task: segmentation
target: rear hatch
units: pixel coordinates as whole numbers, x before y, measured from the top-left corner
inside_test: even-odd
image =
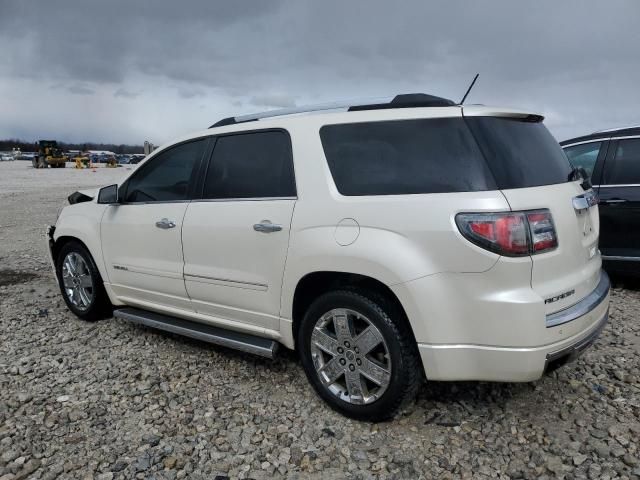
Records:
[[[490,111],[481,107],[464,107],[465,119],[481,149],[497,183],[513,211],[549,210],[552,217],[558,245],[554,249],[531,255],[532,265],[531,286],[545,301],[545,309],[547,314],[561,310],[576,303],[593,291],[599,281],[601,261],[598,250],[599,220],[597,206],[594,201],[588,201],[593,192],[584,190],[580,181],[569,181],[572,168],[560,146],[542,123],[542,117],[532,115]]]

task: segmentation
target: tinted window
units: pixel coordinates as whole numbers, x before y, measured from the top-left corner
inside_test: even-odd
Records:
[[[606,162],[604,179],[606,184],[640,184],[640,139],[628,139],[619,141],[614,158]]]
[[[289,135],[280,131],[267,131],[218,137],[205,181],[204,198],[247,198],[270,197],[290,197],[296,194]]]
[[[572,169],[566,156],[557,142],[542,123],[502,117],[465,117],[485,157],[500,189],[508,189],[540,186],[567,182]]]
[[[320,134],[327,161],[337,188],[340,193],[347,196],[410,194],[488,190],[495,188],[485,162],[471,134],[461,118],[444,118],[329,125],[321,128]]]
[[[572,166],[578,168],[583,167],[591,177],[595,164],[601,148],[602,142],[593,142],[591,143],[581,144],[565,148],[564,150]]]
[[[141,170],[132,176],[128,183],[126,197],[126,202],[174,201],[187,199],[189,184],[193,171],[204,151],[206,139],[182,144],[160,153],[143,165]]]

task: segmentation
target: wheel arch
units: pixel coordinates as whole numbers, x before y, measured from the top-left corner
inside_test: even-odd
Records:
[[[413,330],[405,309],[397,296],[386,283],[370,276],[356,273],[336,271],[315,271],[306,274],[298,280],[294,291],[291,309],[291,345],[295,350],[295,344],[299,328],[305,313],[315,298],[329,291],[341,289],[352,289],[369,292],[375,297],[382,297],[400,314],[400,321],[404,321],[413,336]]]

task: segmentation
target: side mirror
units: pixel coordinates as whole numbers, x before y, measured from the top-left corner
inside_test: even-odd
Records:
[[[118,204],[118,188],[117,184],[113,184],[102,188],[99,190],[97,204]]]

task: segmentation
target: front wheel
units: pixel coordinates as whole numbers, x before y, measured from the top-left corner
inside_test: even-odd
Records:
[[[98,270],[92,257],[84,245],[75,241],[70,241],[63,246],[58,255],[56,265],[56,271],[62,295],[67,306],[75,315],[84,320],[93,321],[108,317],[111,312],[111,305]]]
[[[340,290],[326,293],[314,301],[303,318],[297,340],[302,363],[308,378],[317,393],[334,409],[352,418],[360,420],[379,421],[392,417],[404,404],[413,399],[423,377],[417,346],[403,313],[385,298],[365,291]]]

